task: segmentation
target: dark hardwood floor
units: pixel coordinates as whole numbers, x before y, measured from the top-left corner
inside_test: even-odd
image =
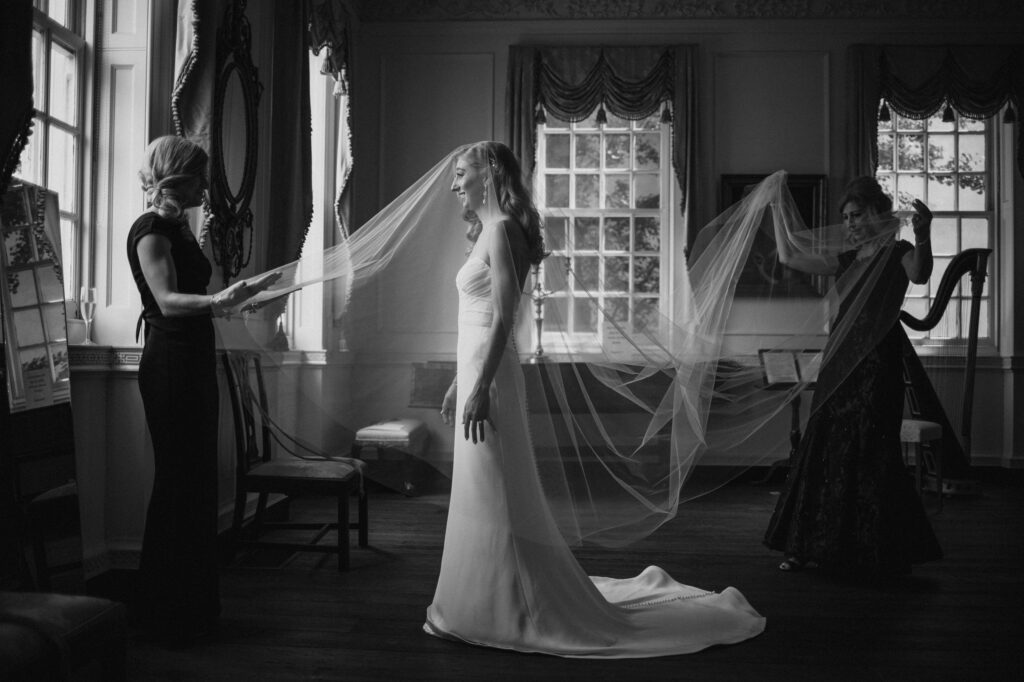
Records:
[[[678,518],[641,543],[622,551],[583,548],[576,554],[590,574],[624,577],[657,563],[682,582],[716,590],[735,585],[767,619],[767,630],[759,637],[737,645],[715,647],[696,654],[656,659],[592,661],[498,651],[438,640],[421,631],[439,565],[446,512],[444,495],[409,498],[378,490],[371,495],[371,549],[353,549],[351,572],[338,573],[334,558],[308,553],[288,558],[268,554],[247,556],[222,569],[223,628],[215,640],[183,649],[168,649],[134,637],[129,650],[130,680],[582,680],[799,681],[1024,680],[1024,478],[1019,471],[984,470],[980,497],[947,499],[942,513],[934,514],[934,498],[928,497],[933,523],[947,555],[944,561],[919,567],[904,583],[884,589],[835,581],[811,570],[790,574],[776,570],[779,557],[759,543],[776,498],[772,489],[738,481],[714,494],[683,506]],[[313,500],[294,502],[293,515],[330,514],[331,504]],[[93,580],[97,593],[125,590],[129,576]]]

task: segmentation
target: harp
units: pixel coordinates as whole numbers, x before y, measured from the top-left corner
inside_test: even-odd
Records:
[[[934,480],[935,489],[941,499],[942,494],[976,492],[976,486],[970,479],[972,414],[979,327],[983,290],[991,248],[971,248],[963,251],[951,260],[942,276],[932,304],[924,317],[918,318],[903,310],[900,314],[900,321],[910,329],[923,332],[935,329],[949,312],[962,318],[956,334],[939,354],[929,357],[930,370],[926,370],[911,341],[904,337],[903,366],[906,389],[906,413],[909,418],[937,423],[942,429],[938,450],[923,447],[925,475]],[[948,307],[964,276],[969,274],[970,294],[958,296],[959,311]],[[940,397],[937,387],[950,389],[945,402]],[[957,393],[955,377],[960,371],[962,376]],[[917,464],[920,475],[922,462]]]

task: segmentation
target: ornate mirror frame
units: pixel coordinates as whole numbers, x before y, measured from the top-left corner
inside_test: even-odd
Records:
[[[216,56],[216,80],[214,86],[212,119],[210,132],[211,148],[211,173],[207,203],[207,231],[214,260],[221,268],[224,286],[249,263],[252,250],[252,212],[250,207],[255,183],[258,154],[258,107],[263,88],[251,58],[251,27],[245,15],[246,0],[232,0],[225,12],[223,21],[218,33]],[[245,131],[244,161],[241,180],[237,189],[231,186],[226,172],[224,138],[224,124],[234,125],[235,121],[225,121],[225,100],[232,78],[237,78],[243,98]]]

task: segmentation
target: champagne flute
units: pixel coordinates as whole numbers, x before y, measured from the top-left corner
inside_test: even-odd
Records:
[[[95,345],[91,338],[91,331],[93,319],[97,303],[97,289],[94,287],[82,286],[80,292],[80,298],[79,302],[80,312],[86,326],[86,331],[84,345]]]

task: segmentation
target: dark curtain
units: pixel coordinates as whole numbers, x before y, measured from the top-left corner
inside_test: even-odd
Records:
[[[3,47],[3,57],[0,61],[0,88],[4,94],[4,104],[0,108],[0,180],[0,194],[4,193],[17,166],[31,131],[34,111],[33,100],[33,80],[31,55],[32,21],[33,13],[31,0],[15,0],[4,5],[3,20],[0,24],[0,43]]]
[[[601,109],[623,118],[633,120],[647,117],[659,110],[665,102],[671,102],[673,166],[681,193],[682,216],[688,219],[694,179],[696,119],[696,46],[680,46],[585,47],[514,46],[510,47],[506,101],[509,144],[520,160],[525,174],[531,177],[534,169],[537,140],[536,127],[542,116],[550,115],[562,120],[578,121]]]
[[[268,158],[272,196],[266,222],[268,233],[265,267],[270,268],[299,259],[313,212],[310,94],[309,89],[309,57],[306,8],[304,4],[277,0],[274,9],[274,33],[270,148]]]
[[[1006,120],[1019,122],[1024,101],[1024,45],[949,46],[910,46],[854,45],[848,49],[848,94],[853,114],[848,140],[847,176],[874,175],[878,160],[877,137],[877,119],[880,103],[884,100],[896,114],[914,118],[930,117],[948,104],[963,116],[978,119],[994,116],[1009,103]],[[1017,166],[1024,176],[1024,140],[1018,135]]]

